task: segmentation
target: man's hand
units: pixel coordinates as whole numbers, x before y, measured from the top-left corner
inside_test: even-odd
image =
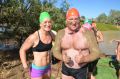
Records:
[[[80,64],[84,63],[85,55],[84,57],[81,53],[80,55],[76,55],[75,59],[76,63]]]
[[[65,63],[69,63],[71,61],[71,57],[67,56],[67,54],[64,54],[63,57],[63,62]]]

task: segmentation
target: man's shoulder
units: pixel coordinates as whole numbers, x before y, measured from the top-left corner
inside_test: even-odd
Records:
[[[65,29],[60,29],[62,30],[58,30],[57,35],[57,37],[62,38],[65,34]]]
[[[58,33],[64,32],[65,30],[66,29],[62,29],[58,30]]]
[[[83,33],[87,34],[85,33],[89,34],[93,32],[92,31],[85,28],[82,28],[82,33]]]
[[[59,31],[58,29],[58,34],[64,34],[65,33],[65,29],[60,29]]]

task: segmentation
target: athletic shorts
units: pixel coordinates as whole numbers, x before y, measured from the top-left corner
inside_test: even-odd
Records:
[[[88,68],[86,64],[84,67],[78,69],[68,68],[63,62],[62,64],[62,74],[69,76],[71,76],[75,78],[76,79],[87,79],[88,75],[88,72],[87,74]]]
[[[32,63],[30,70],[30,72],[31,78],[35,78],[40,77],[46,74],[47,73],[49,73],[47,72],[51,70],[51,69],[50,65],[44,66],[36,66],[36,65]]]

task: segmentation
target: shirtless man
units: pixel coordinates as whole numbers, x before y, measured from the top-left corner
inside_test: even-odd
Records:
[[[98,47],[98,45],[95,37],[93,33],[88,30],[83,30],[80,25],[80,17],[79,13],[76,8],[72,8],[68,10],[66,16],[66,28],[59,31],[58,31],[55,41],[55,43],[52,50],[53,50],[53,55],[58,59],[63,61],[62,66],[62,79],[87,79],[87,63],[88,63],[95,60],[95,59],[99,58],[100,53],[99,53],[100,51]]]

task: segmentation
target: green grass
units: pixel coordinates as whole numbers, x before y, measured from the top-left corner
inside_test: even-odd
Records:
[[[116,73],[116,70],[113,68],[109,66],[109,61],[111,61],[111,59],[109,58],[103,58],[101,59],[100,59],[97,65],[96,79],[117,79],[117,77],[115,73]]]
[[[115,31],[120,31],[120,28],[117,28],[116,25],[107,24],[101,23],[97,23],[97,28],[102,31],[114,30]]]

